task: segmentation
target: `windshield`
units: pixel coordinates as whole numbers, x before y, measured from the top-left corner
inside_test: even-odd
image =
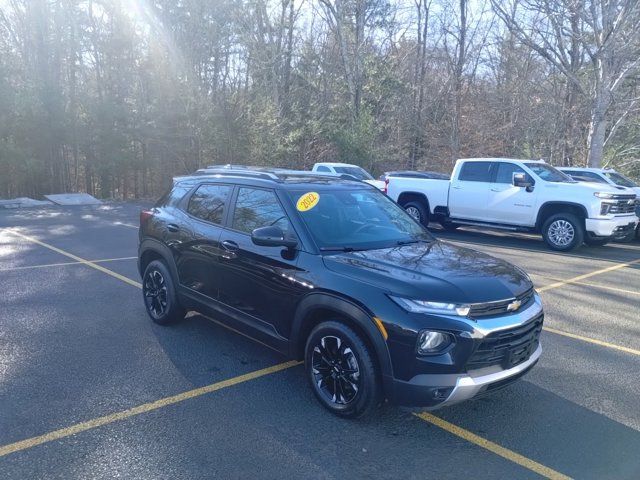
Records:
[[[553,182],[563,182],[576,183],[571,177],[560,171],[550,165],[543,163],[535,163],[525,163],[525,165],[535,173],[539,177],[544,181]]]
[[[628,178],[616,172],[603,172],[603,174],[611,180],[617,185],[627,187],[638,187],[638,185],[634,182]]]
[[[392,247],[408,243],[421,242],[431,242],[435,240],[429,232],[411,218],[403,209],[377,190],[336,190],[316,192],[317,203],[302,210],[298,202],[309,195],[309,191],[295,191],[289,192],[290,199],[297,207],[300,216],[310,231],[321,250],[362,250]]]
[[[373,178],[370,174],[360,167],[354,166],[348,167],[334,167],[335,171],[342,174],[348,174],[360,180],[373,180]]]

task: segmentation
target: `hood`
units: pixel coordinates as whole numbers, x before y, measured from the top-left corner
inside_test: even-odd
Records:
[[[557,182],[545,182],[545,187],[550,188],[560,188],[570,190],[572,189],[578,192],[600,192],[616,194],[634,194],[635,192],[630,188],[595,182],[579,182],[573,183]]]
[[[523,293],[533,286],[527,275],[520,269],[507,262],[473,250],[436,241],[431,243],[419,243],[384,249],[351,252],[324,256],[324,262],[328,269],[358,281],[376,286],[387,293],[407,298],[440,302],[465,303],[480,303],[508,299]]]

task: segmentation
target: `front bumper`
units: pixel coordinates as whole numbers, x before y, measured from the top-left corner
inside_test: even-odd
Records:
[[[615,235],[619,232],[621,232],[628,228],[632,230],[635,229],[638,219],[633,213],[629,215],[619,216],[607,219],[597,219],[589,218],[585,220],[585,227],[586,231],[591,233],[592,235],[602,237],[610,237]]]

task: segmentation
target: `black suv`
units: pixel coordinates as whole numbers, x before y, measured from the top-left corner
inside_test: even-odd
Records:
[[[182,319],[188,309],[212,316],[295,359],[304,359],[306,375],[318,400],[333,413],[353,418],[369,412],[385,398],[403,405],[435,407],[456,403],[509,384],[532,368],[542,353],[539,341],[544,316],[540,300],[527,274],[510,264],[475,251],[438,241],[393,201],[366,183],[317,175],[262,169],[227,169],[214,174],[179,178],[151,210],[141,212],[139,263],[145,304],[151,319],[162,325]]]

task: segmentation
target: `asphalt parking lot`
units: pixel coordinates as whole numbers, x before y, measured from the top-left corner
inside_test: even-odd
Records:
[[[64,478],[461,478],[640,478],[640,242],[582,249],[570,254],[551,253],[538,237],[463,230],[453,233],[433,232],[442,239],[481,250],[510,261],[528,271],[542,295],[546,313],[542,359],[526,378],[493,395],[431,413],[385,406],[371,419],[347,421],[331,416],[316,402],[299,366],[267,348],[196,314],[171,328],[154,325],[144,311],[136,268],[138,204],[115,204],[96,207],[58,207],[0,211],[0,479]]]

